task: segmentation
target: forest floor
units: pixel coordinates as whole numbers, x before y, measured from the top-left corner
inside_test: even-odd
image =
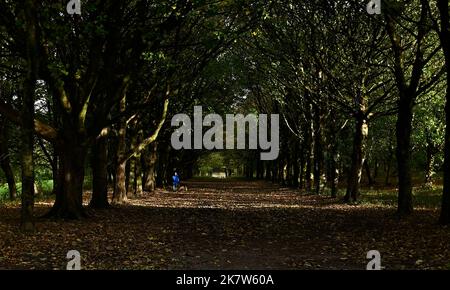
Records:
[[[348,205],[324,195],[305,195],[291,189],[278,187],[264,181],[218,181],[198,180],[187,183],[189,190],[176,193],[162,190],[129,200],[128,204],[104,210],[88,210],[89,218],[79,221],[62,221],[38,220],[36,233],[27,236],[18,230],[20,211],[18,203],[0,204],[0,269],[65,269],[67,262],[66,255],[69,250],[78,250],[81,255],[81,268],[86,269],[318,269],[365,269],[368,262],[366,255],[369,250],[378,250],[381,254],[381,266],[386,269],[450,269],[450,228],[437,225],[438,208],[419,207],[411,217],[400,220],[395,217],[395,209],[381,193],[375,203],[372,195],[366,195],[365,202],[355,205]],[[36,202],[36,212],[39,216],[49,210],[52,202],[48,200]]]

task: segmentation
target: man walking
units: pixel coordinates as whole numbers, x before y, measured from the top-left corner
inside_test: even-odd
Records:
[[[173,183],[173,191],[177,191],[180,183],[180,179],[177,172],[176,171],[172,177]]]

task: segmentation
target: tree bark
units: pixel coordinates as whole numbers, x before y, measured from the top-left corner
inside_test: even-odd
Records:
[[[20,227],[23,232],[31,232],[35,230],[35,225],[33,212],[34,210],[34,160],[33,156],[34,134],[34,105],[35,93],[38,69],[38,48],[37,44],[36,9],[35,4],[30,0],[24,2],[24,10],[23,14],[24,18],[26,38],[27,68],[26,76],[24,82],[23,81],[21,120],[22,125],[21,130],[21,162],[22,168],[21,221]]]
[[[134,195],[134,182],[135,178],[134,173],[135,175],[135,162],[134,158],[132,158],[128,160],[126,168],[126,187],[127,197],[130,198],[132,192]],[[130,184],[132,188],[130,189]]]
[[[368,132],[366,121],[362,116],[356,118],[355,131],[353,142],[352,161],[348,177],[347,190],[344,199],[345,202],[357,201],[359,194],[363,163],[364,163],[364,154],[365,140],[367,136]]]
[[[125,159],[126,149],[126,129],[127,127],[126,120],[123,116],[120,121],[118,139],[117,151],[116,155],[117,165],[115,175],[115,184],[113,196],[113,204],[121,204],[127,201],[126,175],[126,171],[127,159]],[[120,112],[125,112],[126,106],[126,93],[124,93],[122,98],[120,102]]]
[[[323,158],[322,125],[322,120],[321,113],[319,108],[315,106],[314,111],[314,144],[313,148],[314,152],[314,157],[313,161],[314,167],[313,171],[314,179],[314,188],[315,194],[320,194],[322,181],[323,162]]]
[[[141,196],[143,192],[142,168],[140,155],[138,159],[136,156],[135,160],[135,164],[134,171],[135,169],[134,178],[134,194],[137,196]]]
[[[450,224],[450,84],[450,72],[447,68],[447,86],[446,101],[445,110],[446,118],[445,141],[444,157],[445,159],[444,163],[443,182],[443,191],[441,209],[440,218],[439,220],[441,224],[446,225]],[[447,67],[450,67],[450,56],[448,56],[448,60]],[[450,50],[450,43],[449,48]]]
[[[288,158],[286,158],[286,163],[284,173],[285,171],[285,185],[289,187],[292,185],[292,169],[291,171],[292,165],[292,160],[291,160]]]
[[[107,141],[106,137],[102,137],[97,140],[92,149],[91,163],[92,171],[92,195],[91,200],[89,204],[90,207],[98,209],[106,208],[109,206],[108,197],[108,173],[107,168],[108,162],[107,158],[108,154],[107,149]]]
[[[73,142],[64,142],[64,145],[59,146],[60,166],[61,190],[57,193],[54,205],[50,211],[44,216],[47,217],[69,219],[79,219],[87,216],[83,207],[83,203],[82,199],[85,168],[86,150],[84,146],[78,142],[75,136],[69,139]]]
[[[156,186],[155,174],[155,170],[157,158],[157,150],[158,146],[157,142],[154,142],[154,143],[150,145],[148,150],[146,150],[144,156],[143,154],[144,165],[143,167],[144,171],[144,175],[143,190],[148,192],[152,192],[155,190]]]
[[[432,180],[434,173],[433,168],[434,170],[434,167],[435,153],[433,144],[430,142],[428,142],[426,148],[426,160],[425,177],[425,181],[424,179],[425,184],[430,185],[432,184]]]
[[[123,162],[117,166],[115,176],[115,187],[113,197],[113,204],[121,204],[127,201],[126,186],[126,162]]]
[[[300,155],[300,159],[299,178],[299,187],[302,191],[304,188],[304,179],[305,165],[305,151],[304,146],[305,148],[305,142],[302,142],[301,146]]]
[[[401,35],[397,32],[396,27],[397,19],[398,15],[386,13],[386,27],[391,43],[393,55],[393,68],[397,88],[399,93],[398,112],[396,126],[396,133],[397,145],[396,152],[398,172],[398,205],[397,214],[401,216],[411,214],[413,210],[412,197],[411,154],[411,137],[413,113],[413,109],[421,81],[425,65],[432,58],[424,59],[424,49],[422,47],[426,34],[429,33],[427,22],[429,21],[428,1],[420,0],[421,6],[420,19],[417,23],[417,33],[414,35],[415,39],[414,57],[411,70],[405,67],[404,55],[405,49]],[[408,79],[404,74],[410,70],[410,77]],[[432,85],[431,81],[428,85]]]
[[[307,120],[309,120],[309,125],[306,131],[307,131],[305,141],[306,147],[307,145],[306,154],[306,166],[305,177],[306,189],[307,193],[312,191],[312,185],[313,181],[311,176],[313,171],[314,161],[314,128],[312,120],[312,115],[309,106],[307,110],[306,111]]]
[[[279,184],[283,186],[285,185],[285,181],[284,174],[285,164],[283,158],[278,158],[278,180]]]
[[[137,196],[141,196],[143,191],[143,186],[142,165],[142,154],[143,150],[135,154],[134,155],[133,160],[134,158],[134,178],[133,182],[134,186],[134,195]],[[136,146],[138,146],[142,142],[143,134],[142,130],[139,130],[136,140],[137,142]]]
[[[397,122],[396,125],[396,133],[397,145],[396,152],[398,171],[398,206],[397,213],[400,215],[407,215],[413,212],[412,197],[412,178],[410,165],[411,163],[411,140],[410,142],[412,128],[413,108],[413,102],[409,99],[404,98],[400,103]]]
[[[27,232],[34,231],[35,228],[33,212],[34,208],[34,167],[33,150],[34,136],[33,132],[34,114],[34,102],[35,80],[31,77],[26,82],[23,93],[22,118],[21,143],[22,141],[21,150],[22,180],[22,191],[21,198],[22,202],[21,211],[21,230]]]
[[[441,42],[445,58],[445,64],[447,73],[446,102],[445,108],[446,122],[444,147],[444,181],[441,210],[440,219],[440,224],[450,224],[450,28],[449,5],[448,0],[438,0],[438,8],[440,13],[441,25],[441,31],[439,35]]]
[[[313,181],[311,176],[312,170],[312,164],[313,158],[311,158],[312,154],[311,155],[311,150],[308,150],[307,153],[306,167],[305,174],[305,180],[306,188],[305,188],[307,192],[311,192],[312,190],[312,185]]]
[[[167,147],[165,143],[163,144],[159,144],[158,147],[159,148],[158,153],[157,162],[155,166],[157,168],[156,172],[158,173],[155,177],[156,185],[157,187],[161,187],[165,186],[166,182],[166,174],[167,170],[166,169],[168,161],[168,156]]]

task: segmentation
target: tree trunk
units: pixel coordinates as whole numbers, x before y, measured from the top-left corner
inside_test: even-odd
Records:
[[[126,162],[125,173],[125,184],[126,196],[129,197],[130,197],[130,181],[132,177],[131,174],[131,169],[132,161],[131,159]]]
[[[313,148],[314,152],[314,162],[313,160],[314,167],[313,171],[314,179],[314,188],[315,194],[320,194],[321,188],[322,179],[323,163],[323,155],[322,132],[322,126],[321,124],[322,120],[320,109],[315,106],[314,111],[314,144]]]
[[[278,183],[278,173],[277,175],[278,169],[278,165],[279,161],[277,160],[273,160],[272,163],[271,169],[271,173],[272,183]]]
[[[135,196],[141,196],[143,191],[142,175],[142,171],[141,160],[140,156],[139,156],[135,158],[134,171],[134,192]]]
[[[295,189],[299,188],[300,171],[299,164],[298,159],[297,161],[297,156],[294,157],[293,166],[293,184],[292,184]]]
[[[397,213],[400,215],[406,215],[411,214],[413,210],[412,199],[412,180],[410,164],[411,164],[411,147],[410,140],[411,136],[413,112],[412,113],[413,103],[410,99],[406,100],[406,98],[400,101],[397,123],[396,124],[396,133],[397,145],[396,152],[398,171],[398,206]]]
[[[127,162],[126,173],[126,183],[127,197],[131,197],[130,196],[132,192],[134,195],[135,189],[135,160],[136,159],[132,158]],[[131,186],[131,191],[130,188],[130,184]]]
[[[258,180],[263,178],[263,165],[261,160],[260,159],[256,159],[256,177]]]
[[[8,146],[9,138],[7,130],[8,130],[6,122],[0,120],[0,141],[1,139],[0,146],[0,166],[4,172],[7,182],[9,190],[9,196],[10,200],[15,200],[17,192],[15,181],[14,174],[11,167]]]
[[[284,172],[285,164],[283,158],[278,158],[278,181],[280,185],[284,186],[285,184]]]
[[[66,136],[64,140],[71,140],[71,142],[67,141],[63,143],[63,145],[59,146],[60,166],[61,186],[61,190],[57,192],[55,202],[50,212],[45,215],[45,217],[50,217],[68,219],[78,219],[86,217],[82,201],[84,177],[86,152],[85,147],[79,142],[77,140],[76,134],[72,134],[72,139]],[[69,134],[70,130],[66,130],[67,134]]]
[[[121,204],[127,201],[126,175],[126,170],[127,160],[125,159],[126,149],[126,131],[127,125],[125,116],[120,119],[120,126],[118,136],[118,142],[116,155],[117,165],[115,175],[115,184],[112,203],[115,204]],[[126,108],[126,93],[124,93],[122,98],[120,102],[120,112],[125,112]]]
[[[391,185],[390,184],[390,180],[389,180],[391,172],[392,159],[394,154],[391,142],[389,145],[389,150],[388,157],[385,161],[385,174],[386,172],[385,181],[385,186]]]
[[[374,184],[373,181],[370,169],[370,167],[367,160],[365,160],[364,163],[364,168],[365,170],[368,183],[369,186],[372,186]]]
[[[59,159],[57,147],[55,143],[51,144],[53,151],[52,153],[53,157],[52,159],[53,161],[51,165],[52,167],[52,175],[53,183],[52,194],[56,197],[57,192],[62,190],[62,176],[60,176],[60,172],[59,168],[61,167],[60,157]],[[58,110],[58,101],[56,98],[52,98],[51,103],[49,100],[48,104],[48,111],[51,112],[52,121],[52,125],[55,129],[58,126],[59,120],[57,112]]]
[[[445,140],[444,159],[443,186],[443,191],[441,209],[440,218],[439,220],[441,224],[446,225],[450,224],[450,72],[448,68],[450,67],[450,56],[449,54],[447,62],[447,85],[446,102],[445,109],[446,119]],[[448,49],[447,54],[450,53],[450,43]]]
[[[338,165],[339,155],[337,152],[337,147],[334,143],[330,146],[332,147],[331,151],[330,166],[330,177],[331,187],[330,185],[331,191],[331,197],[335,198],[337,197],[339,180],[339,170]]]
[[[304,181],[305,163],[305,152],[304,148],[305,144],[304,141],[301,145],[300,158],[299,178],[299,187],[302,191],[304,187]]]
[[[132,158],[129,163],[130,163],[130,183],[132,186],[131,190],[134,196],[138,196],[142,195],[142,173],[140,161],[140,153],[139,156],[135,157]]]
[[[420,19],[417,23],[417,32],[415,36],[414,59],[411,61],[412,65],[411,69],[405,67],[405,52],[408,48],[404,46],[404,41],[396,28],[396,24],[398,15],[389,13],[385,14],[386,18],[386,30],[389,36],[391,43],[393,55],[393,70],[399,95],[398,110],[396,126],[396,132],[397,146],[396,151],[398,175],[398,207],[397,212],[399,216],[411,214],[413,210],[412,197],[411,154],[411,137],[413,113],[413,109],[418,92],[425,66],[431,58],[424,58],[425,50],[425,37],[431,31],[427,24],[429,21],[428,1],[421,1]],[[410,78],[404,75],[410,70]],[[432,85],[432,81],[427,84],[422,84],[422,86]]]
[[[434,163],[435,155],[433,145],[430,143],[428,143],[426,149],[426,159],[425,178],[425,184],[430,185],[432,184],[432,178],[434,174],[433,167],[434,167]]]
[[[289,187],[292,186],[292,173],[291,166],[292,168],[292,163],[290,159],[286,159],[286,163],[284,172],[285,174],[285,185]]]
[[[363,163],[364,163],[364,150],[365,138],[367,137],[368,131],[366,121],[363,117],[357,117],[356,121],[355,132],[353,142],[352,161],[348,177],[347,190],[344,199],[347,202],[353,201],[357,201],[359,194]]]
[[[306,132],[307,137],[305,139],[305,143],[307,147],[306,154],[306,170],[305,175],[306,191],[311,193],[312,189],[312,175],[314,163],[314,127],[313,125],[311,113],[309,108],[306,111],[308,121],[309,119],[310,124],[307,129],[307,134]]]
[[[144,161],[144,179],[143,190],[148,192],[152,192],[155,190],[156,186],[155,174],[155,170],[157,158],[157,150],[158,146],[156,141],[150,145],[148,150],[145,153],[143,157]]]
[[[440,221],[441,224],[450,224],[450,29],[449,4],[447,0],[438,0],[438,5],[441,21],[441,31],[440,36],[445,58],[445,63],[447,74],[446,102],[445,109],[446,121],[444,151],[444,181]]]
[[[21,119],[22,124],[21,131],[21,157],[22,173],[21,216],[21,223],[20,227],[23,232],[31,232],[35,230],[34,217],[33,213],[34,209],[34,160],[33,156],[34,134],[34,104],[36,84],[38,68],[38,52],[36,26],[36,12],[35,4],[30,0],[26,0],[24,7],[24,20],[26,32],[27,71],[26,76],[23,83]]]
[[[165,177],[166,168],[165,168],[167,157],[166,147],[164,146],[159,146],[158,144],[159,150],[157,160],[157,162],[155,166],[157,174],[155,177],[156,186],[158,187],[162,187],[166,184],[165,183],[164,181]]]
[[[268,182],[269,181],[272,179],[272,174],[271,176],[272,170],[271,170],[273,162],[274,161],[266,161],[265,164],[265,178]]]
[[[441,210],[440,216],[439,220],[441,224],[446,225],[450,224],[450,92],[450,86],[447,86],[446,107],[445,109],[446,113],[446,119],[445,146],[444,157],[445,155],[444,168],[444,180]]]
[[[54,148],[52,167],[52,176],[53,182],[52,195],[56,196],[57,192],[61,189],[61,183],[62,179],[60,178],[59,177],[59,160],[60,160],[58,155],[57,154],[55,149]]]
[[[9,190],[9,198],[11,201],[16,199],[17,193],[17,192],[14,175],[11,167],[9,157],[5,156],[6,157],[0,157],[0,158],[4,158],[1,161],[1,167],[4,172],[7,182]],[[0,154],[1,156],[1,151]]]
[[[117,166],[115,176],[115,185],[113,197],[113,204],[121,204],[127,201],[126,182],[126,162],[122,162]]]
[[[29,80],[24,91],[22,115],[21,154],[22,176],[22,191],[21,198],[22,202],[21,213],[21,230],[27,232],[34,231],[35,226],[33,213],[34,205],[34,169],[33,150],[34,134],[33,136],[34,128],[34,83]]]
[[[311,192],[312,190],[312,181],[313,181],[311,176],[312,170],[312,164],[313,158],[311,158],[312,155],[310,149],[307,153],[306,167],[305,174],[305,178],[306,188],[305,188],[307,192]]]
[[[109,207],[108,196],[108,173],[107,168],[108,162],[107,141],[106,137],[102,137],[97,140],[92,149],[91,165],[92,169],[92,195],[91,200],[89,206],[93,208],[100,209]]]

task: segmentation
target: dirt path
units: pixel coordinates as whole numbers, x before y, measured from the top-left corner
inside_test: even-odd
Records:
[[[366,254],[369,250],[379,250],[382,256],[382,265],[387,269],[413,269],[450,268],[450,229],[435,225],[437,211],[420,211],[408,219],[400,221],[393,217],[393,208],[343,205],[337,200],[322,196],[306,196],[289,189],[276,187],[269,183],[230,181],[206,182],[188,182],[189,191],[175,193],[161,190],[130,201],[128,205],[101,211],[89,211],[90,218],[82,221],[60,222],[42,220],[38,221],[38,232],[31,236],[22,235],[18,230],[20,212],[17,206],[0,207],[0,269],[64,269],[67,263],[66,254],[68,250],[77,250],[81,253],[82,267],[86,269],[365,269],[367,263]],[[37,213],[45,213],[51,203],[39,203],[37,207]]]

